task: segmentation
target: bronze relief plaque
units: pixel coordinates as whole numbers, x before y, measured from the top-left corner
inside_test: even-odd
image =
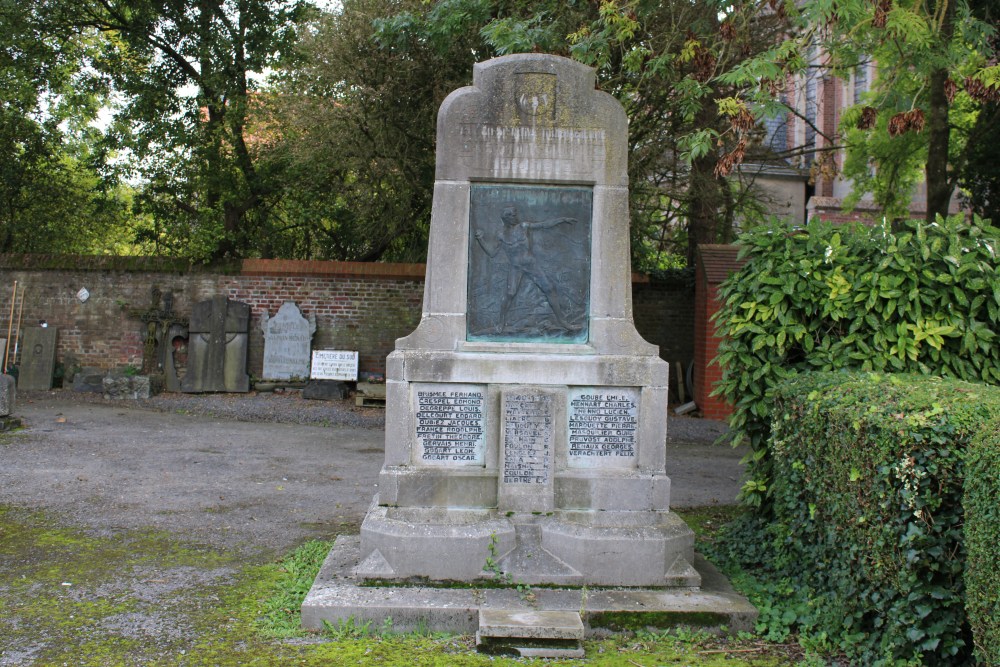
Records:
[[[548,186],[497,184],[473,184],[471,188],[469,250],[467,336],[468,341],[512,342],[586,343],[589,335],[592,206],[593,188],[580,186]]]

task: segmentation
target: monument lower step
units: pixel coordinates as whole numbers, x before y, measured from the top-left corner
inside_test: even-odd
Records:
[[[579,612],[512,609],[481,609],[479,613],[479,628],[476,634],[477,649],[484,653],[515,655],[522,657],[561,658],[584,658],[582,643],[585,633],[583,622]]]
[[[368,585],[354,574],[361,557],[359,536],[339,536],[302,606],[302,624],[306,629],[321,630],[326,622],[334,624],[348,621],[380,627],[389,619],[394,630],[406,632],[422,628],[470,635],[480,631],[483,612],[493,610],[515,610],[520,613],[567,612],[576,615],[582,622],[585,635],[605,630],[633,630],[646,627],[664,628],[679,625],[716,629],[724,627],[733,632],[752,629],[758,613],[745,598],[734,591],[725,578],[707,561],[696,557],[695,564],[702,584],[700,588],[671,589],[642,587],[606,588],[501,587],[471,583],[466,586]],[[517,645],[529,652],[537,648],[525,639]],[[553,637],[549,643],[575,641],[573,637]],[[550,622],[547,627],[562,627]]]

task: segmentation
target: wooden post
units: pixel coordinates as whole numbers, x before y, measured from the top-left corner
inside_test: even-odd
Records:
[[[17,291],[17,281],[15,280],[13,284],[13,288],[7,336],[7,343],[5,346],[3,363],[2,368],[2,372],[6,375],[7,367],[7,361],[9,354],[11,335],[11,330],[12,330]]]
[[[15,340],[14,351],[10,358],[11,363],[17,363],[17,353],[19,348],[20,336],[20,331],[22,322],[23,306],[26,290],[22,287],[20,302],[18,308],[18,313],[17,324],[14,332]],[[8,341],[8,349],[9,347],[9,339]]]

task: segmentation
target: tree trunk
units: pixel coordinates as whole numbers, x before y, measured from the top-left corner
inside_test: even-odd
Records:
[[[687,258],[688,266],[694,266],[697,245],[718,243],[720,223],[723,216],[724,196],[715,173],[716,156],[713,152],[692,162],[689,185],[688,226],[688,239]]]
[[[947,70],[940,69],[933,72],[930,77],[929,110],[928,128],[929,138],[928,155],[925,174],[927,191],[926,200],[926,220],[931,223],[937,215],[947,216],[953,187],[948,176],[949,152],[949,112],[948,103],[945,93],[945,86],[949,75]]]
[[[949,160],[949,104],[946,93],[946,87],[949,77],[948,69],[935,69],[930,76],[929,81],[928,124],[929,142],[925,176],[927,192],[926,209],[926,221],[933,222],[937,215],[947,216],[953,185],[948,174]],[[955,4],[952,0],[938,0],[947,3],[940,32],[941,48],[946,50],[952,38],[954,28]]]

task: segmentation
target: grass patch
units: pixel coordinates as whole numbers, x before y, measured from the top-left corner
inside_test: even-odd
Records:
[[[155,531],[118,531],[111,535],[68,527],[48,515],[0,506],[0,661],[17,665],[186,666],[382,665],[404,667],[512,667],[525,664],[624,667],[682,664],[694,667],[772,667],[796,663],[795,653],[752,637],[723,638],[684,629],[661,633],[640,632],[585,644],[586,660],[533,661],[477,654],[472,637],[434,634],[429,631],[401,634],[394,632],[390,621],[376,626],[346,622],[317,635],[299,629],[299,607],[331,545],[327,542],[308,542],[279,562],[249,563],[244,555],[223,553]]]
[[[272,593],[263,601],[263,612],[257,622],[258,629],[263,636],[269,638],[284,638],[299,637],[305,634],[300,625],[300,608],[324,560],[332,547],[332,542],[313,540],[302,545],[272,568],[268,568],[263,572],[272,583]]]

